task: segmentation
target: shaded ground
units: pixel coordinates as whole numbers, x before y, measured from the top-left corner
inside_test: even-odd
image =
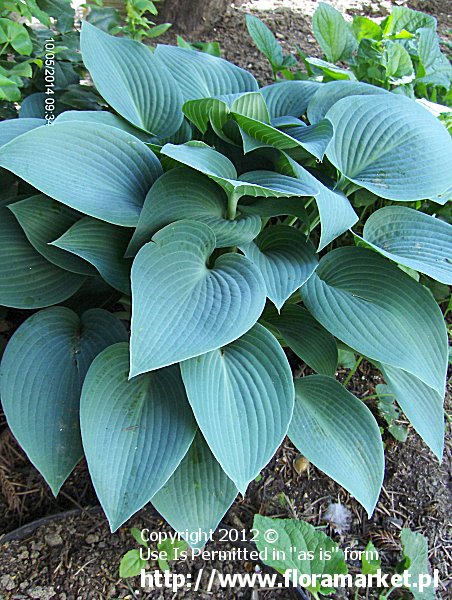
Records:
[[[142,593],[138,581],[119,580],[118,569],[121,556],[135,545],[129,533],[130,526],[160,529],[165,526],[153,509],[145,509],[117,532],[111,536],[102,512],[96,506],[96,500],[85,464],[80,464],[64,486],[56,501],[40,476],[31,466],[9,433],[0,413],[0,535],[41,517],[73,509],[78,512],[29,532],[19,541],[0,541],[0,600],[29,598],[79,600],[126,598],[217,598],[286,599],[291,597],[288,590],[233,591],[212,589],[213,593],[184,591]],[[300,476],[294,468],[297,453],[289,442],[285,443],[274,460],[263,472],[260,481],[251,485],[246,498],[237,500],[223,521],[222,528],[248,529],[256,512],[269,516],[302,518],[317,526],[323,526],[342,546],[363,549],[370,539],[382,553],[385,569],[390,570],[399,557],[399,532],[404,526],[425,534],[429,540],[431,566],[440,570],[442,582],[438,598],[452,597],[451,580],[452,531],[449,521],[452,496],[449,489],[452,448],[449,440],[441,467],[414,432],[411,430],[406,444],[397,444],[387,438],[386,473],[383,491],[374,515],[370,522],[362,508],[341,488],[312,466]],[[225,57],[249,69],[262,81],[269,81],[270,71],[244,29],[244,12],[252,12],[266,21],[287,49],[295,51],[298,46],[311,55],[319,54],[310,31],[310,19],[318,2],[306,0],[260,0],[232,9],[206,39],[222,42]],[[204,588],[209,574],[214,567],[222,572],[251,572],[257,564],[243,561],[208,563],[198,560],[175,564],[174,571],[195,574],[205,566]],[[432,12],[438,17],[440,30],[444,35],[451,26],[452,3],[444,1],[413,1],[408,6]],[[330,502],[340,502],[353,513],[349,530],[339,535],[324,517]],[[348,388],[361,398],[372,394],[379,377],[364,362]],[[349,2],[338,0],[332,3],[342,10],[353,10],[372,16],[384,16],[390,6],[389,2]],[[209,550],[229,548],[227,544],[216,541],[208,546]],[[360,566],[353,562],[348,564],[352,572]],[[174,33],[168,33],[164,41],[173,41]],[[339,592],[333,598],[351,597]]]

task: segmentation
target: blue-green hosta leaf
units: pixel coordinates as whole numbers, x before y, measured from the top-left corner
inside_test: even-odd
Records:
[[[373,213],[366,221],[363,232],[363,239],[380,253],[390,259],[414,270],[419,271],[445,284],[452,285],[452,226],[444,221],[407,207],[393,206],[387,206]]]
[[[358,95],[376,95],[389,94],[386,90],[372,85],[360,82],[340,81],[336,81],[323,84],[317,88],[317,90],[310,100],[307,109],[307,115],[310,123],[313,124],[317,123],[323,119],[331,107],[337,102],[343,98]]]
[[[288,156],[286,155],[281,158],[281,167],[284,172],[297,178],[304,184],[317,187],[320,191],[315,195],[315,199],[319,213],[321,226],[321,233],[319,242],[318,251],[322,250],[328,244],[350,228],[358,221],[358,217],[346,196],[341,191],[334,191],[323,184],[313,175]]]
[[[158,45],[155,51],[155,55],[166,67],[177,83],[182,93],[184,100],[213,97],[222,95],[258,91],[258,83],[251,74],[244,70],[223,59],[200,52],[183,48],[166,45]]]
[[[215,233],[204,223],[192,221],[179,221],[164,228],[154,235],[153,241],[143,246],[135,258],[132,270],[131,376],[172,364],[179,361],[197,356],[229,343],[241,336],[253,326],[264,308],[266,291],[262,276],[256,266],[245,257],[234,253],[223,254],[208,269],[207,262],[216,245]]]
[[[121,129],[134,136],[146,143],[158,143],[157,138],[133,126],[126,120],[119,116],[107,111],[100,111],[96,110],[92,111],[82,111],[70,110],[62,113],[55,119],[54,124],[57,123],[79,121],[104,124]]]
[[[217,98],[201,98],[186,101],[183,106],[183,111],[185,115],[197,128],[202,133],[206,132],[210,122],[215,131],[222,130],[223,125],[229,120],[229,109],[227,103]]]
[[[326,56],[328,61],[335,63],[350,56],[352,48],[356,43],[350,31],[347,23],[341,13],[329,4],[321,2],[313,15],[312,26],[314,35]]]
[[[321,161],[325,151],[333,136],[333,128],[330,122],[326,119],[316,124],[309,127],[304,127],[288,128],[288,134],[270,125],[249,117],[236,113],[232,113],[235,119],[245,133],[262,143],[280,150],[287,150],[301,147],[313,155]]]
[[[370,516],[375,508],[383,481],[384,471],[384,456],[383,445],[378,425],[372,414],[365,404],[349,392],[335,379],[321,375],[314,375],[295,380],[296,398],[294,412],[288,435],[301,454],[352,494],[364,507]]]
[[[182,124],[182,96],[176,83],[160,60],[145,45],[131,39],[114,37],[84,21],[80,41],[83,61],[90,73],[96,87],[105,100],[123,117],[138,128],[162,138],[169,136],[176,132]]]
[[[209,122],[214,132],[222,139],[228,142],[236,145],[240,145],[240,137],[238,128],[235,123],[228,123],[232,120],[231,110],[252,117],[257,118],[266,122],[270,121],[269,113],[264,100],[260,92],[249,92],[245,93],[223,95],[216,98],[205,98],[189,100],[183,104],[183,111],[186,116],[202,133],[206,133]],[[235,126],[235,130],[231,129],[231,125]],[[226,125],[227,131],[224,130]]]
[[[401,369],[379,363],[379,367],[382,371],[388,385],[405,414],[417,432],[440,460],[443,454],[444,440],[444,411],[443,407],[444,395],[436,391],[411,374]]]
[[[31,245],[45,258],[55,265],[75,273],[90,275],[95,274],[95,270],[85,261],[63,250],[53,247],[50,243],[60,236],[80,218],[80,214],[69,208],[42,194],[39,194],[8,205],[8,207],[17,219]]]
[[[183,219],[189,219],[203,222],[209,226],[215,233],[217,247],[227,247],[250,242],[257,236],[261,228],[261,219],[259,215],[245,214],[231,221],[225,218],[227,210],[227,199],[225,194],[219,186],[209,178],[193,170],[181,167],[173,169],[167,172],[156,182],[147,195],[137,226],[127,252],[127,256],[133,256],[143,244],[149,241],[158,230],[173,222]]]
[[[448,356],[447,336],[442,314],[429,291],[392,263],[373,251],[356,247],[344,247],[333,250],[323,257],[315,273],[301,289],[301,296],[308,309],[318,321],[336,337],[358,352],[370,358],[407,371],[442,394],[444,390]]]
[[[111,314],[101,309],[90,309],[80,318],[68,308],[54,307],[36,313],[21,325],[10,340],[3,356],[0,371],[0,391],[3,408],[11,430],[35,467],[40,471],[55,495],[83,455],[79,424],[79,407],[82,384],[89,367],[94,358],[109,345],[127,339],[127,333],[121,322]]]
[[[387,94],[380,96],[354,96],[340,100],[328,111],[327,118],[333,122],[334,136],[327,150],[327,156],[346,178],[386,199],[405,201],[421,200],[445,191],[452,184],[452,140],[446,129],[434,116],[410,99],[394,94]]]
[[[91,477],[98,497],[106,514],[113,532],[150,500],[172,475],[189,448],[196,432],[196,425],[186,396],[178,365],[143,375],[128,382],[129,348],[127,343],[118,343],[108,348],[94,360],[88,372],[83,386],[80,407],[80,420],[83,445]]]
[[[24,98],[21,104],[19,111],[19,118],[34,118],[45,119],[45,100],[46,96],[45,92],[36,92],[31,94]]]
[[[386,76],[389,78],[390,82],[396,85],[402,83],[408,83],[414,79],[414,70],[410,55],[402,44],[395,42],[389,45],[384,55]]]
[[[234,342],[190,360],[181,363],[181,371],[187,394],[198,424],[212,452],[226,473],[234,482],[243,495],[249,484],[270,460],[286,434],[292,415],[294,399],[294,391],[290,366],[280,345],[271,333],[263,326],[256,324],[252,329]]]
[[[318,261],[314,247],[302,232],[285,224],[264,229],[254,241],[247,244],[240,244],[240,250],[258,267],[264,278],[267,290],[267,296],[279,310],[290,296],[305,283],[317,267]]]
[[[336,372],[338,360],[338,349],[334,337],[321,325],[314,318],[307,310],[298,305],[287,303],[278,314],[275,310],[265,310],[261,320],[264,324],[268,323],[271,327],[276,329],[287,345],[307,364],[318,373],[333,376]]]
[[[0,148],[0,165],[14,173],[47,195],[83,213],[117,225],[128,226],[136,225],[146,195],[152,184],[163,173],[160,164],[154,153],[135,137],[119,129],[102,124],[78,122],[63,122],[49,127],[37,128],[19,137]],[[37,157],[46,155],[45,166]]]
[[[23,118],[19,119],[9,119],[0,122],[0,146],[4,145],[15,138],[31,130],[46,124],[45,119],[35,118]]]
[[[283,81],[262,88],[260,92],[266,103],[271,119],[288,116],[299,117],[304,114],[311,99],[317,91],[323,84],[311,81]]]
[[[240,95],[233,100],[230,105],[231,111],[235,113],[253,118],[265,123],[270,123],[270,115],[264,98],[260,92],[252,92]]]
[[[0,211],[0,305],[23,309],[41,308],[62,302],[70,297],[81,287],[85,278],[80,275],[66,271],[56,266],[44,258],[30,243],[13,214],[6,206],[1,206]]]
[[[69,228],[63,235],[53,242],[52,246],[59,248],[80,257],[93,265],[108,284],[126,294],[130,294],[130,278],[131,260],[123,257],[131,237],[131,230],[122,227],[118,227],[90,217],[84,217]]]
[[[215,531],[221,519],[227,511],[236,497],[238,490],[234,484],[225,473],[209,448],[202,436],[198,431],[189,450],[176,470],[168,481],[151,500],[155,508],[176,531],[183,532],[187,531],[188,535],[184,536],[192,548],[200,548],[204,546],[209,537],[211,530]]]
[[[238,176],[233,163],[224,155],[205,145],[191,145],[190,143],[177,146],[168,144],[163,147],[161,153],[206,175],[212,179],[229,194],[233,193],[238,197],[243,195],[270,197],[310,196],[318,193],[318,187],[307,185],[296,178],[269,171],[254,171]]]

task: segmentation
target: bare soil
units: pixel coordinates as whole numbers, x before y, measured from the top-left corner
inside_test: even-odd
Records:
[[[211,593],[182,590],[174,594],[169,591],[142,591],[137,580],[120,580],[118,573],[119,561],[126,551],[136,546],[129,533],[131,526],[160,530],[168,528],[152,507],[147,507],[114,534],[110,534],[106,520],[98,505],[85,463],[81,463],[67,481],[56,500],[45,483],[13,439],[0,412],[0,537],[0,569],[0,600],[37,599],[83,600],[146,598],[156,600],[175,598],[244,598],[253,600],[303,598],[299,592],[288,590],[220,590],[214,586]],[[439,569],[442,581],[437,598],[452,598],[451,574],[452,532],[450,521],[452,447],[449,428],[444,458],[441,466],[411,427],[407,441],[401,444],[386,436],[386,474],[383,490],[373,518],[369,520],[363,509],[349,494],[311,465],[307,471],[299,475],[293,466],[298,454],[289,441],[285,442],[274,459],[263,471],[260,481],[252,483],[245,499],[239,497],[223,520],[221,527],[243,530],[251,527],[254,514],[305,519],[314,525],[321,526],[340,543],[342,548],[351,547],[362,550],[371,539],[382,554],[384,569],[390,572],[400,556],[399,532],[404,526],[421,532],[428,537],[431,567]],[[270,70],[250,40],[244,25],[244,13],[251,12],[264,19],[288,50],[295,51],[298,46],[311,55],[320,55],[310,31],[310,19],[318,3],[310,0],[259,0],[232,9],[205,40],[221,41],[224,57],[249,69],[263,82],[269,81]],[[196,574],[200,568],[206,568],[204,584],[213,567],[222,572],[249,572],[265,566],[242,560],[227,562],[197,560],[174,563],[174,572]],[[363,363],[347,387],[360,398],[372,395],[381,378],[368,364]],[[438,0],[422,1],[412,0],[407,5],[431,13],[438,17],[440,31],[445,35],[451,27],[452,2]],[[369,2],[337,0],[332,3],[345,12],[383,17],[390,8],[391,2]],[[338,502],[351,511],[352,517],[349,529],[339,534],[324,516],[331,502]],[[17,326],[24,316],[16,313],[0,317],[0,337],[9,335],[8,327]],[[18,531],[16,529],[43,517],[49,519],[38,528]],[[217,540],[207,545],[209,550],[234,548]],[[338,591],[333,598],[354,598],[353,594]],[[51,517],[63,511],[72,511],[56,521]],[[359,563],[349,562],[351,572],[359,570]],[[164,41],[173,41],[174,33],[168,33]],[[366,598],[378,597],[375,589]],[[347,372],[340,371],[338,375],[343,380]],[[395,592],[390,598],[402,597]]]

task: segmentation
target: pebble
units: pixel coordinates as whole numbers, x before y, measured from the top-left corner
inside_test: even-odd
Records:
[[[45,540],[46,544],[50,547],[57,547],[62,545],[63,544],[63,540],[61,536],[57,533],[53,533],[45,535]]]
[[[11,575],[5,575],[1,577],[0,578],[0,588],[6,591],[10,591],[14,589],[16,587],[16,583]]]
[[[96,534],[90,534],[86,536],[85,540],[87,544],[91,545],[99,542],[99,536]]]
[[[45,587],[38,586],[28,591],[28,595],[33,599],[40,600],[49,600],[54,597],[56,593],[53,586]]]

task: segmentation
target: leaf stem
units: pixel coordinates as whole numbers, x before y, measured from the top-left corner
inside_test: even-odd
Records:
[[[346,387],[356,372],[364,357],[363,356],[359,356],[355,363],[354,367],[351,370],[344,382],[344,387]]]
[[[236,216],[237,207],[238,201],[242,195],[238,194],[237,194],[235,190],[234,190],[228,194],[227,218],[227,219],[232,220],[234,220]]]

